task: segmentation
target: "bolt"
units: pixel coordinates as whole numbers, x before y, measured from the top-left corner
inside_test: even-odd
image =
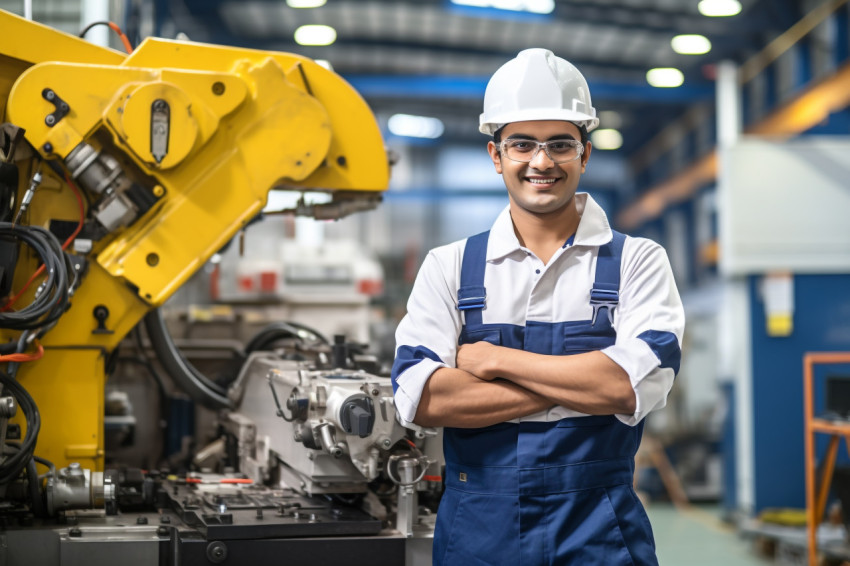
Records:
[[[70,529],[68,533],[70,537],[76,537],[74,538],[80,537],[82,536],[82,532],[80,528],[75,526]]]
[[[212,93],[218,96],[222,95],[225,91],[225,84],[219,81],[216,81],[212,86]]]
[[[158,254],[154,253],[149,253],[146,257],[146,261],[148,265],[152,267],[156,266],[159,262],[159,258]]]
[[[337,161],[337,164],[342,167],[345,167],[347,163],[345,156],[339,156],[336,161]]]
[[[52,114],[46,116],[45,121],[46,125],[51,126],[55,125],[55,116]]]
[[[136,524],[140,525],[144,525],[148,524],[148,520],[147,517],[142,516],[138,516],[136,520]]]
[[[48,142],[43,145],[43,151],[46,153],[50,153],[53,151],[53,147],[51,143]]]
[[[53,101],[55,98],[55,92],[50,89],[45,89],[43,92],[45,99],[49,101]]]
[[[169,515],[162,515],[160,519],[160,522],[164,524],[169,524],[171,523],[171,519]]]
[[[225,544],[219,541],[215,541],[208,545],[206,551],[207,557],[210,562],[217,564],[221,563],[225,561],[228,553]]]
[[[374,388],[371,390],[371,394],[374,396],[377,396],[379,393],[380,392],[378,388]]]
[[[169,531],[168,527],[164,526],[159,526],[156,531],[157,536],[163,537],[169,535]]]
[[[382,442],[383,447],[389,449],[391,445],[391,443],[390,439],[384,439]]]

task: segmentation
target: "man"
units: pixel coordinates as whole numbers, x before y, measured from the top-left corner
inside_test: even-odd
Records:
[[[679,365],[684,315],[667,257],[659,244],[613,232],[602,209],[587,194],[575,193],[592,151],[586,134],[598,124],[585,79],[574,66],[545,49],[528,49],[500,68],[487,84],[480,131],[494,136],[487,149],[507,188],[509,203],[489,232],[430,251],[422,266],[396,336],[398,345],[393,371],[396,408],[404,422],[445,427],[446,489],[438,511],[433,563],[441,565],[657,565],[650,523],[632,488],[635,455],[647,413],[664,405]]]

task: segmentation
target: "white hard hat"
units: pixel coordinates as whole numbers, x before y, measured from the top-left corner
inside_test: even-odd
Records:
[[[585,79],[575,66],[546,49],[534,48],[521,51],[515,58],[507,62],[494,73],[487,85],[484,100],[484,111],[480,116],[480,133],[491,135],[507,123],[534,120],[562,120],[585,126],[588,132],[597,127],[599,122],[592,104],[589,89]]]

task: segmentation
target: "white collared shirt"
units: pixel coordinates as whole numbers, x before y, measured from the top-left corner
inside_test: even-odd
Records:
[[[598,248],[612,240],[613,235],[604,211],[587,193],[577,193],[575,199],[581,219],[572,243],[566,244],[545,264],[529,250],[521,246],[516,236],[508,207],[502,211],[491,228],[488,242],[484,285],[487,290],[486,308],[482,312],[483,324],[507,324],[525,327],[527,321],[560,322],[591,319],[590,290],[594,284]],[[675,376],[668,357],[678,356],[678,350],[656,353],[651,342],[638,336],[649,331],[674,335],[680,351],[684,327],[684,312],[666,253],[660,245],[648,239],[626,237],[622,255],[619,302],[614,317],[616,344],[601,350],[629,374],[637,402],[633,415],[616,415],[622,422],[634,426],[652,410],[664,407]],[[416,363],[410,363],[398,377],[395,403],[402,423],[412,423],[425,384],[435,370],[442,367],[456,367],[458,340],[463,324],[463,315],[456,307],[462,261],[466,239],[430,250],[420,269],[408,302],[408,312],[396,330],[397,355],[402,346],[428,348],[440,361],[424,357]],[[547,421],[585,415],[565,407],[555,407],[517,420]]]

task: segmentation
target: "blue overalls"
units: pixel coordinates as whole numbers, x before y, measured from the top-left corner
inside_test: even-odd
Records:
[[[446,489],[438,512],[433,555],[433,564],[444,566],[501,565],[520,566],[567,565],[590,566],[657,565],[654,540],[648,518],[633,489],[634,457],[642,435],[643,423],[631,428],[612,415],[569,418],[551,422],[503,423],[479,429],[444,428],[444,451],[446,462]],[[464,253],[457,307],[466,313],[459,344],[483,341],[542,354],[568,355],[603,349],[616,341],[611,314],[618,301],[621,256],[625,236],[616,232],[612,241],[599,249],[594,285],[591,291],[592,320],[549,323],[527,321],[525,328],[508,324],[482,324],[482,315],[486,294],[483,284],[489,231],[468,239]]]

